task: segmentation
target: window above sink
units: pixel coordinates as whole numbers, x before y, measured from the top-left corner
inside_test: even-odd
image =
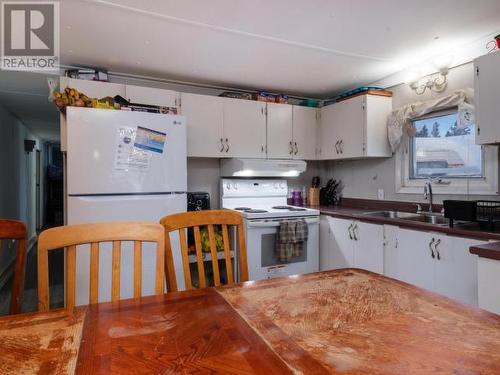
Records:
[[[407,138],[403,145],[396,153],[396,193],[423,194],[424,184],[431,178],[434,195],[444,194],[451,195],[498,195],[498,148],[494,146],[481,146],[475,144],[475,125],[470,123],[467,127],[459,128],[457,124],[457,108],[452,108],[448,110],[432,112],[425,116],[412,120],[412,126],[414,135]]]

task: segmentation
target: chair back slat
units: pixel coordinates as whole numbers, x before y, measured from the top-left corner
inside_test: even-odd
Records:
[[[139,298],[142,294],[142,243],[139,241],[134,241],[134,294],[134,298]],[[157,258],[157,264],[160,262]],[[163,268],[163,263],[162,266]]]
[[[117,302],[120,298],[120,276],[121,254],[121,241],[112,241],[112,294],[111,298],[112,302]]]
[[[249,279],[248,273],[247,258],[247,252],[245,251],[242,252],[240,251],[238,259],[239,261],[240,278],[240,282],[248,281]],[[239,248],[245,248],[245,242],[244,231],[243,226],[239,226],[237,229],[238,245]]]
[[[89,282],[90,304],[94,304],[98,303],[98,292],[99,270],[99,242],[91,242],[90,263],[90,278]]]
[[[0,220],[0,251],[2,251],[4,242],[1,240],[16,240],[17,242],[15,261],[14,277],[11,290],[11,299],[9,311],[10,314],[17,314],[20,310],[22,299],[24,286],[26,259],[26,246],[27,230],[25,225],[21,221],[13,220]]]
[[[185,230],[189,228],[193,229],[197,269],[200,287],[206,287],[208,283],[205,272],[205,265],[200,233],[202,229],[208,231],[208,244],[211,257],[211,263],[213,278],[213,284],[217,286],[222,283],[218,259],[219,255],[224,255],[226,272],[226,283],[234,283],[234,273],[231,255],[231,245],[228,226],[233,226],[237,228],[237,242],[239,251],[238,264],[242,280],[248,280],[248,267],[242,217],[240,213],[227,210],[208,210],[182,213],[166,216],[159,221],[165,229],[166,235],[166,256],[169,262],[173,259],[172,246],[168,235],[172,232],[179,231],[181,246],[181,252],[186,289],[193,289],[191,270],[189,262],[188,245],[186,239]],[[168,281],[170,290],[175,290],[170,285],[176,286],[175,272],[168,272]],[[223,247],[220,254],[216,246],[221,232],[216,232],[216,226],[222,228],[222,243]]]
[[[38,281],[39,311],[46,311],[50,309],[49,296],[48,269],[48,251],[65,248],[66,254],[66,308],[73,308],[75,304],[76,266],[76,256],[77,246],[90,244],[90,261],[89,300],[91,304],[98,303],[99,275],[99,261],[100,243],[107,242],[112,242],[111,287],[111,299],[114,303],[120,299],[121,243],[125,241],[134,243],[134,265],[133,269],[134,291],[134,297],[140,297],[142,293],[142,242],[156,242],[156,261],[155,294],[163,294],[164,290],[165,264],[164,253],[164,230],[161,225],[152,223],[132,222],[124,222],[120,223],[102,223],[65,226],[48,229],[40,234],[38,241]]]
[[[159,295],[164,293],[165,277],[165,251],[164,246],[160,246],[157,243],[156,254],[156,277],[155,281],[156,289],[155,293]]]
[[[230,250],[229,241],[228,226],[224,224],[222,227],[223,244],[224,250],[226,268],[227,280],[228,284],[230,284],[234,283],[233,268],[232,266]]]
[[[204,266],[204,262],[201,241],[200,230],[199,226],[196,226],[192,229],[194,230],[195,246],[197,265],[199,281],[199,284],[201,288],[205,288],[207,284],[206,285],[206,280]]]
[[[214,225],[210,224],[208,226],[209,243],[212,263],[214,283],[216,287],[220,285],[220,276],[218,264],[218,257],[215,236]]]
[[[175,272],[173,255],[170,251],[164,252],[165,262],[165,270],[167,277],[166,276],[167,284],[167,291],[177,291],[177,282]],[[167,249],[171,248],[170,236],[166,234],[165,239],[165,248]],[[184,266],[184,259],[183,264]]]
[[[179,236],[181,249],[182,261],[183,263],[184,279],[186,287],[188,290],[192,289],[191,275],[189,266],[189,262],[188,247],[185,229],[181,228],[183,229],[179,229]]]
[[[66,252],[66,286],[65,290],[66,294],[66,305],[68,309],[74,308],[75,302],[75,297],[76,275],[76,246],[72,245],[67,247]],[[46,301],[47,305],[49,304],[49,301]]]

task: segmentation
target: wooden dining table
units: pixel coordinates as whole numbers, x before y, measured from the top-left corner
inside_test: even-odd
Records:
[[[11,374],[228,374],[500,374],[500,317],[383,276],[356,269],[344,269],[268,280],[252,281],[236,285],[188,291],[101,304],[43,313],[24,314],[0,319],[0,374]]]

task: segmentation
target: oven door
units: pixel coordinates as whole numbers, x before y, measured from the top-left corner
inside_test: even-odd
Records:
[[[246,237],[249,274],[250,280],[254,280],[314,272],[319,271],[319,217],[310,217],[305,219],[308,226],[308,238],[299,251],[285,261],[279,259],[276,243],[276,239],[280,224],[285,219],[264,219],[246,220]]]

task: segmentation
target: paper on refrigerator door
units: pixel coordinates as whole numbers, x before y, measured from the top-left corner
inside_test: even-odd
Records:
[[[118,129],[116,146],[114,168],[115,170],[127,172],[132,171],[138,172],[147,171],[149,168],[151,157],[151,152],[137,147],[135,146],[135,142],[137,134],[137,128],[126,127],[122,127]]]
[[[134,147],[144,150],[153,152],[162,154],[163,152],[166,139],[166,134],[161,132],[139,126],[137,129],[134,143]]]

